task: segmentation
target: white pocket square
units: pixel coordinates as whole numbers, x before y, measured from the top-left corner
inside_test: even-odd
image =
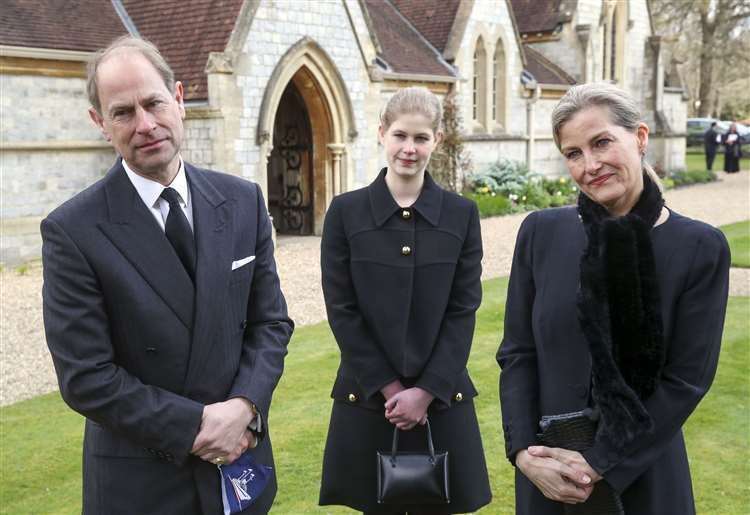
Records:
[[[255,259],[255,255],[252,255],[239,260],[237,260],[232,262],[231,269],[234,270],[239,268],[251,262]]]

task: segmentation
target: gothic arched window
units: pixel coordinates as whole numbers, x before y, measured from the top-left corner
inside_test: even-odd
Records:
[[[472,103],[473,107],[472,112],[473,119],[486,128],[486,87],[487,79],[486,74],[487,62],[485,46],[481,36],[476,43],[473,62],[473,80]]]
[[[496,45],[493,60],[492,101],[492,111],[495,122],[499,125],[505,126],[505,87],[506,83],[505,62],[505,54],[502,39],[498,39]]]

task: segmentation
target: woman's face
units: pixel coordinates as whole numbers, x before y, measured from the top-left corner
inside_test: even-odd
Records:
[[[417,113],[405,113],[398,116],[387,129],[379,127],[379,141],[384,146],[389,172],[393,172],[396,176],[406,179],[423,174],[432,153],[441,139],[442,134],[433,132],[432,125],[429,119],[424,115]]]
[[[611,122],[610,110],[605,107],[593,106],[577,112],[560,130],[560,145],[569,173],[584,194],[610,211],[613,215],[620,216],[628,213],[636,203],[643,188],[642,156],[648,143],[648,127],[641,122],[634,133]]]

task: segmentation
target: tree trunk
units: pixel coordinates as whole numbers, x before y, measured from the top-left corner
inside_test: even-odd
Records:
[[[713,105],[712,99],[714,77],[713,76],[713,45],[715,44],[716,16],[711,17],[711,0],[702,0],[700,7],[701,29],[700,75],[699,96],[700,104],[698,110],[699,117],[706,117],[710,116]]]

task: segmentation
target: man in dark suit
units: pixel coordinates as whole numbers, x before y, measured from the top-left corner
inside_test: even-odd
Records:
[[[259,186],[236,177],[200,169],[182,161],[179,150],[183,139],[183,88],[153,44],[126,36],[97,54],[89,66],[90,116],[121,157],[105,177],[52,212],[41,224],[44,270],[44,318],[46,334],[64,400],[86,418],[83,452],[83,512],[94,514],[223,514],[220,476],[216,465],[231,463],[248,449],[258,464],[274,466],[267,422],[272,394],[282,372],[286,348],[293,329],[276,273],[269,217]],[[267,513],[275,497],[276,483],[274,476],[246,513]]]
[[[707,170],[711,171],[720,141],[720,136],[716,129],[717,122],[713,121],[711,124],[709,129],[704,133],[704,143],[705,155]]]

